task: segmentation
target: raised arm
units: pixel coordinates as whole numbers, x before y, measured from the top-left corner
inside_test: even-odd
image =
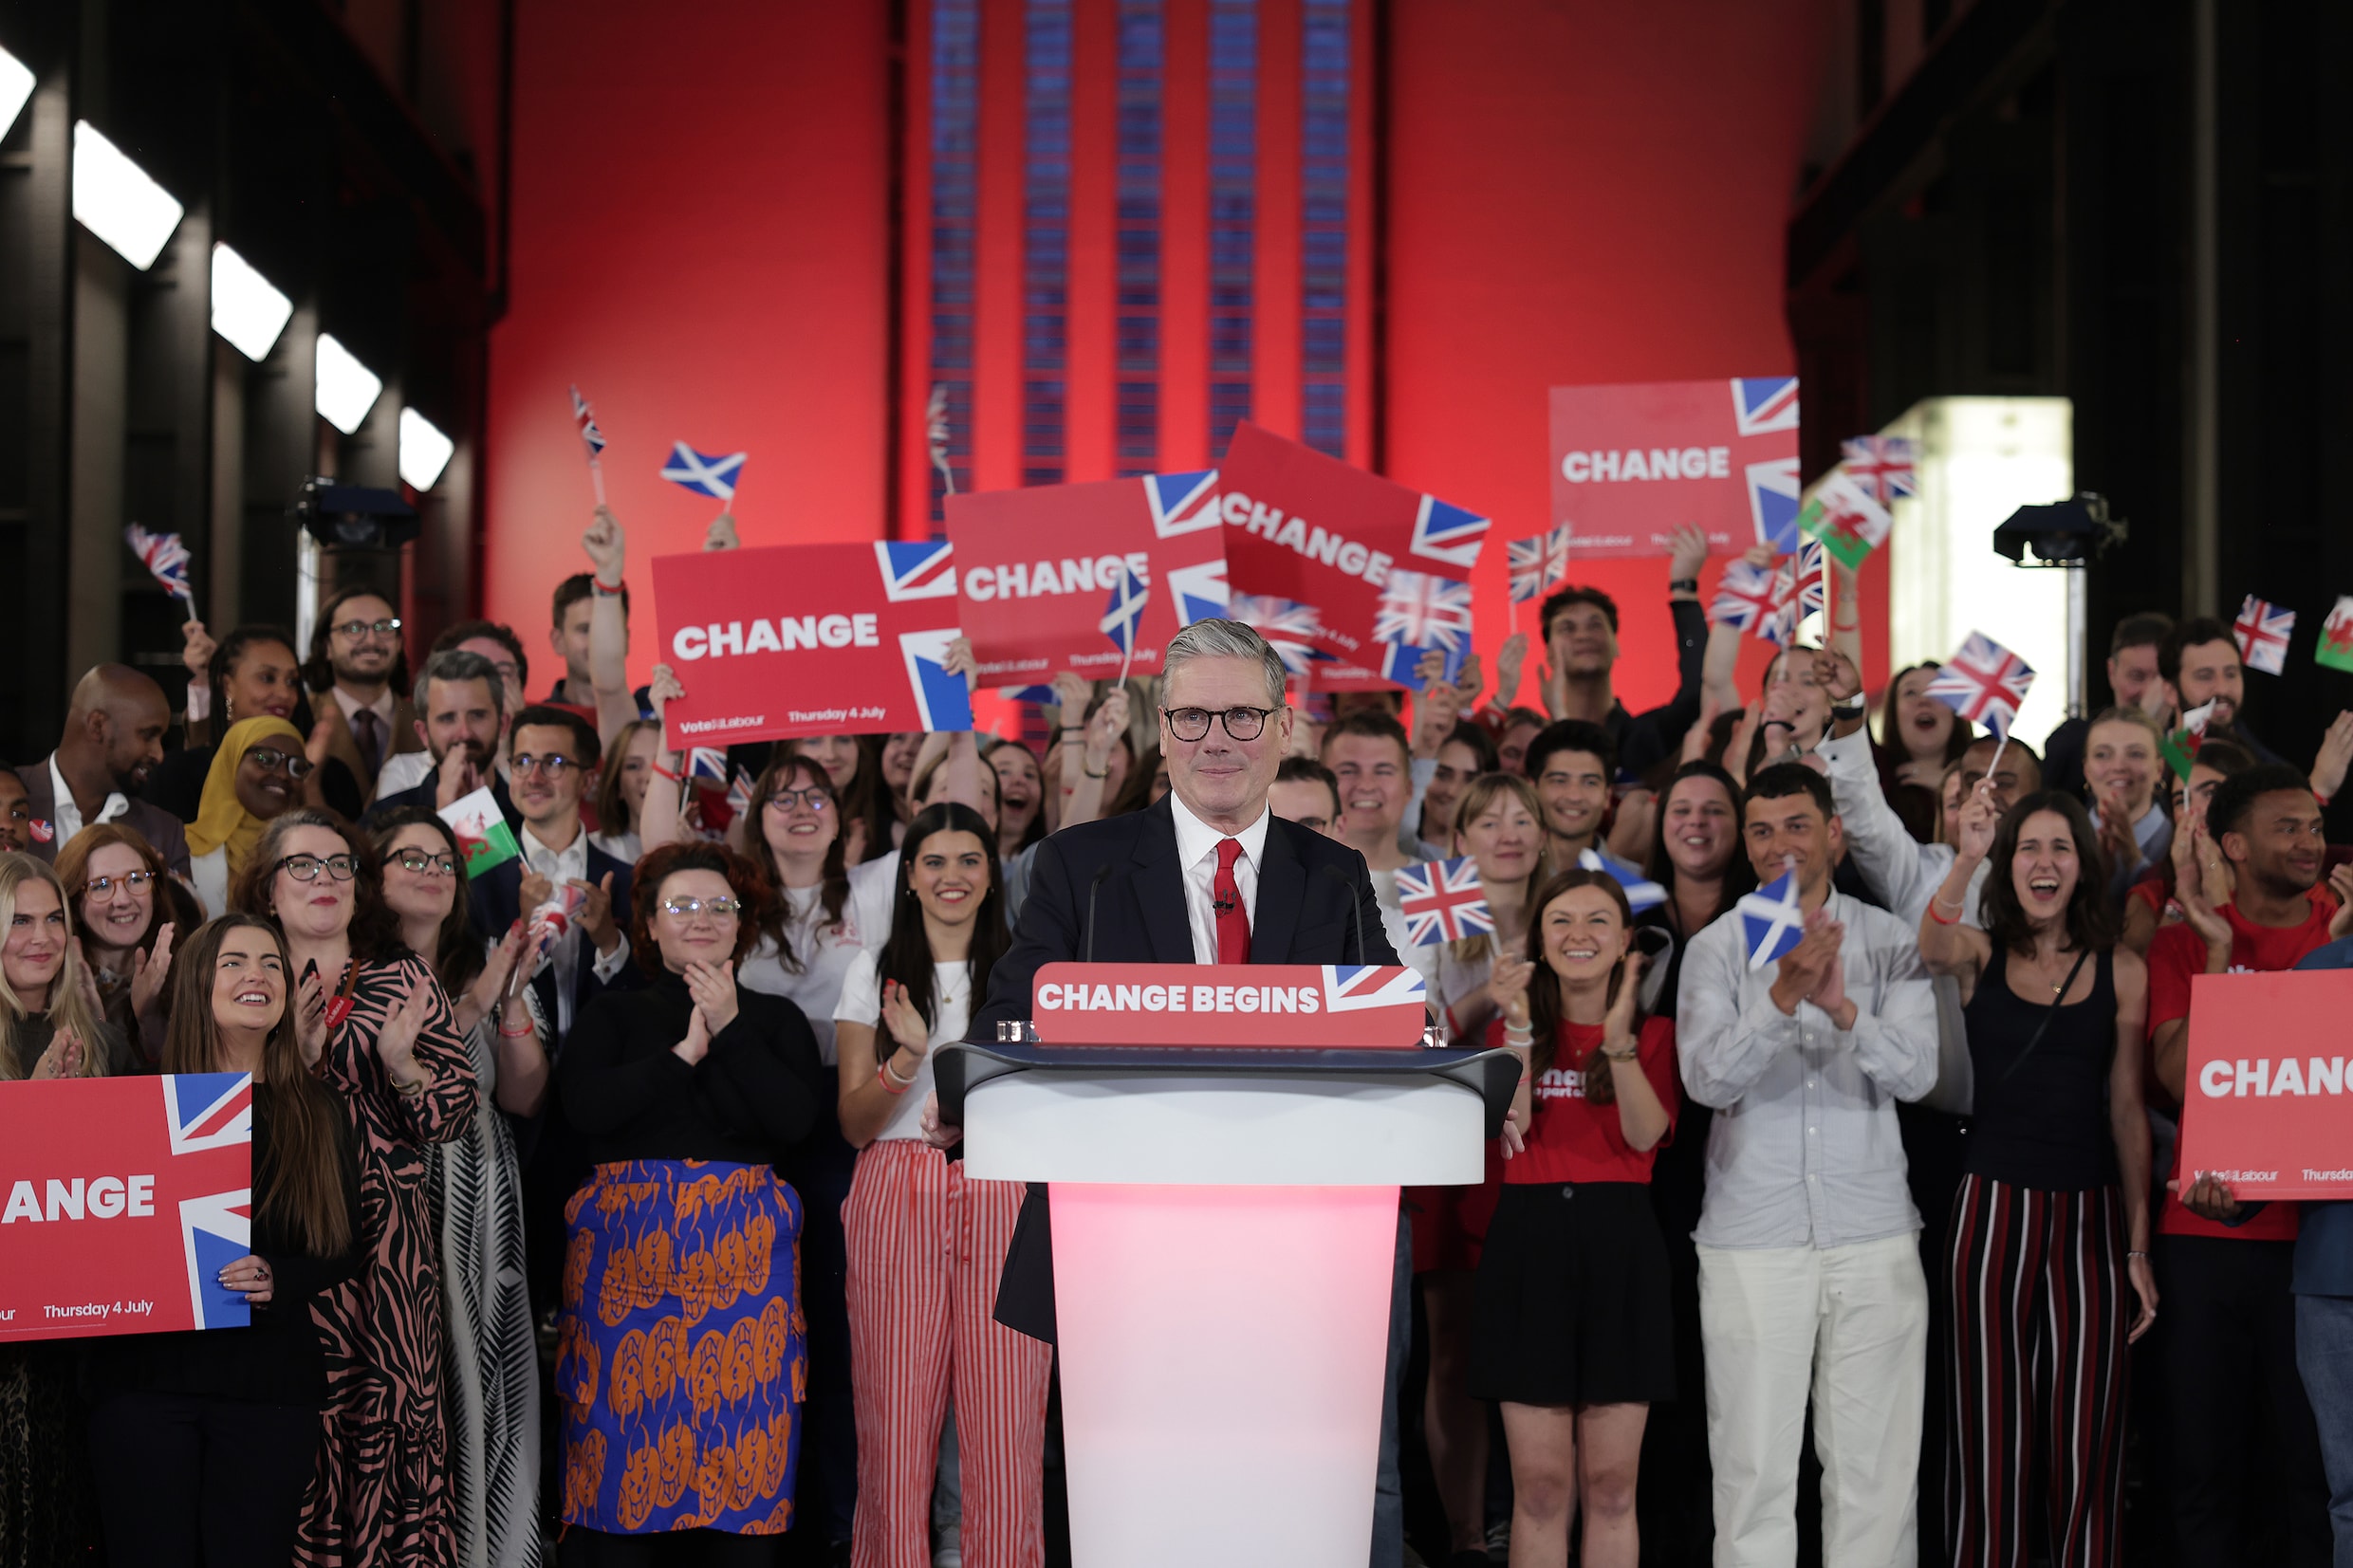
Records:
[[[621,728],[639,716],[638,707],[628,689],[626,675],[628,642],[626,614],[620,596],[624,580],[625,536],[610,507],[599,506],[582,543],[594,566],[589,662],[597,710],[597,726],[601,743],[609,747]]]
[[[1991,940],[1983,931],[1963,922],[1967,894],[1990,849],[2000,814],[1989,781],[1983,781],[1962,807],[1959,821],[1959,841],[1955,859],[1918,923],[1920,955],[1932,973],[1954,976],[1958,982],[1963,1004],[1969,1002],[1978,976],[1992,958]]]
[[[686,841],[693,837],[681,814],[682,769],[680,753],[665,749],[657,751],[651,762],[652,774],[637,823],[643,851],[648,852],[664,844]],[[665,709],[668,701],[684,693],[671,666],[658,663],[653,669],[649,695],[655,710],[655,722],[666,740]]]

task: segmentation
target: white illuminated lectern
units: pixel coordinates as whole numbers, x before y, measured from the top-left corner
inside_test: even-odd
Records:
[[[943,1116],[964,1126],[964,1162],[971,1177],[1048,1183],[1073,1553],[1079,1568],[1151,1568],[1257,1562],[1362,1568],[1369,1549],[1399,1187],[1480,1182],[1485,1140],[1498,1128],[1519,1071],[1509,1053],[1426,1046],[1419,977],[1396,968],[1065,964],[1040,970],[1034,1024],[1006,1026],[1006,1042],[942,1047],[936,1061]]]

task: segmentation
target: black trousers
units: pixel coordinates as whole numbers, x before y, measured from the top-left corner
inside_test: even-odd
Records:
[[[107,1561],[118,1568],[283,1568],[292,1559],[303,1497],[317,1467],[323,1429],[318,1409],[159,1393],[125,1393],[105,1398],[89,1414],[89,1438]]]
[[[2295,1361],[2293,1301],[2289,1287],[2293,1243],[2168,1235],[2158,1238],[2159,1282],[2170,1430],[2171,1485],[2181,1568],[2326,1568],[2332,1553],[2317,1429]]]

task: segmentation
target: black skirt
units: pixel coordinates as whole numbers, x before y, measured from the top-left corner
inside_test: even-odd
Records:
[[[1473,1397],[1543,1406],[1663,1402],[1674,1397],[1676,1381],[1668,1260],[1645,1185],[1621,1182],[1504,1186],[1475,1278],[1468,1387]]]

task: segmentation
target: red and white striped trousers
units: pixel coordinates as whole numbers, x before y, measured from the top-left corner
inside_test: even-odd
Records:
[[[929,1518],[942,1420],[953,1390],[962,1491],[961,1550],[968,1568],[1038,1568],[1043,1562],[1042,1458],[1052,1350],[991,1319],[997,1284],[1025,1190],[1020,1183],[965,1180],[962,1165],[917,1140],[890,1138],[860,1153],[843,1216],[847,1246],[847,1296],[858,1448],[858,1494],[853,1540],[853,1568],[930,1568]]]
[[[1960,1182],[1954,1208],[1948,1285],[1953,1312],[1946,1503],[1953,1559],[1958,1568],[2021,1568],[2038,1545],[2029,1515],[2041,1470],[2050,1560],[2058,1568],[2110,1568],[2120,1560],[2130,1289],[2126,1273],[2126,1235],[2118,1190],[2042,1190],[1972,1175]]]

